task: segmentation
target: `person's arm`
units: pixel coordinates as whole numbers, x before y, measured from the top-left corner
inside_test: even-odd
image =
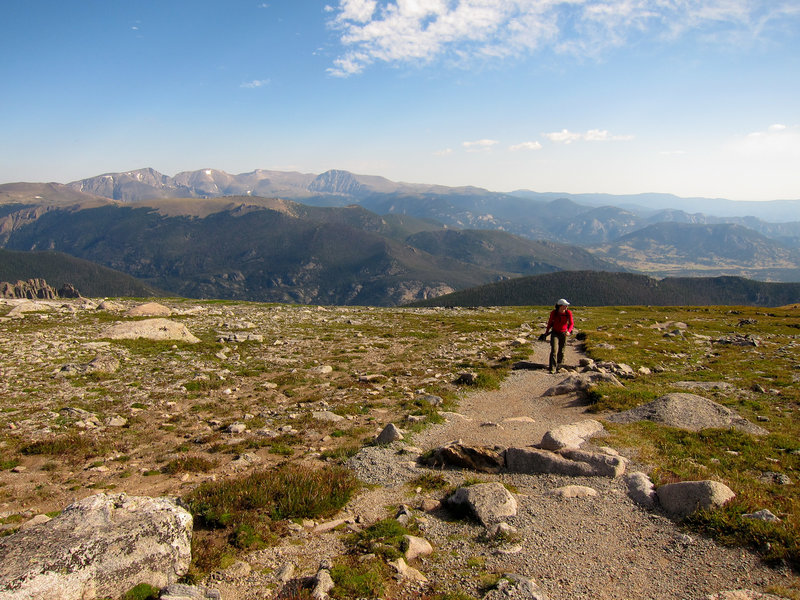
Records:
[[[568,310],[567,312],[568,318],[568,328],[567,332],[568,334],[572,332],[574,327],[574,322],[572,312]]]

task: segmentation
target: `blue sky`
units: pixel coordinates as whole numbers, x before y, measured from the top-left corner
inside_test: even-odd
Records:
[[[20,181],[70,181],[103,173],[150,167],[168,175],[210,167],[237,174],[259,168],[317,173],[334,168],[408,182],[479,186],[494,190],[627,193],[656,192],[747,200],[800,199],[800,0],[216,0],[4,0],[0,6],[0,183]]]

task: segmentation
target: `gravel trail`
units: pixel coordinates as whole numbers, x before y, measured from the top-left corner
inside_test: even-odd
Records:
[[[692,599],[727,590],[750,589],[764,591],[777,584],[788,585],[793,581],[791,574],[766,567],[755,554],[740,548],[722,548],[710,540],[684,531],[661,513],[643,510],[629,499],[622,479],[510,474],[493,475],[449,470],[441,471],[455,486],[470,476],[484,481],[501,480],[517,493],[518,515],[506,521],[517,529],[519,539],[499,548],[486,541],[483,527],[473,522],[452,519],[442,510],[425,518],[425,535],[438,551],[418,565],[431,581],[481,597],[481,573],[515,573],[533,579],[550,600],[605,599]],[[476,445],[526,446],[537,443],[545,432],[555,426],[602,415],[586,413],[586,406],[574,395],[543,397],[542,393],[566,376],[541,370],[513,372],[499,390],[471,392],[460,404],[457,415],[448,416],[448,423],[432,426],[413,437],[412,444],[424,451],[457,439]],[[395,482],[374,492],[386,506],[387,490],[396,489],[400,499],[404,489],[401,482],[419,475],[406,454],[398,456],[394,448],[372,454],[376,469],[387,468],[383,460],[395,462],[395,472],[377,479]],[[569,485],[589,486],[598,492],[596,497],[565,499],[552,495],[554,489]],[[532,362],[545,364],[550,345],[535,342]],[[575,366],[580,356],[573,344],[568,345],[564,364]],[[353,511],[367,511],[373,501],[368,493],[353,504]],[[424,494],[405,500],[411,507],[421,504]],[[369,474],[358,468],[362,477],[369,478]]]

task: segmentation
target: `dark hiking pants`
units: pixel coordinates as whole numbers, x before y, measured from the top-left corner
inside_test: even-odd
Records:
[[[557,332],[553,331],[551,335],[551,349],[549,359],[549,368],[552,370],[559,368],[564,359],[564,347],[566,342],[567,332]]]

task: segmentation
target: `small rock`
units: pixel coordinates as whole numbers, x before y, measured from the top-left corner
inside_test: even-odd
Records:
[[[433,553],[433,548],[429,542],[423,538],[410,535],[404,535],[404,538],[406,545],[405,557],[408,562],[420,556],[426,556]]]
[[[743,514],[742,518],[759,520],[767,522],[779,522],[782,520],[767,509],[762,509],[753,513]]]
[[[379,445],[383,445],[404,439],[400,429],[396,427],[393,423],[389,423],[375,439],[375,443]]]
[[[577,498],[595,497],[599,494],[596,490],[587,486],[570,485],[558,488],[557,488],[549,492],[551,495],[566,499]]]

